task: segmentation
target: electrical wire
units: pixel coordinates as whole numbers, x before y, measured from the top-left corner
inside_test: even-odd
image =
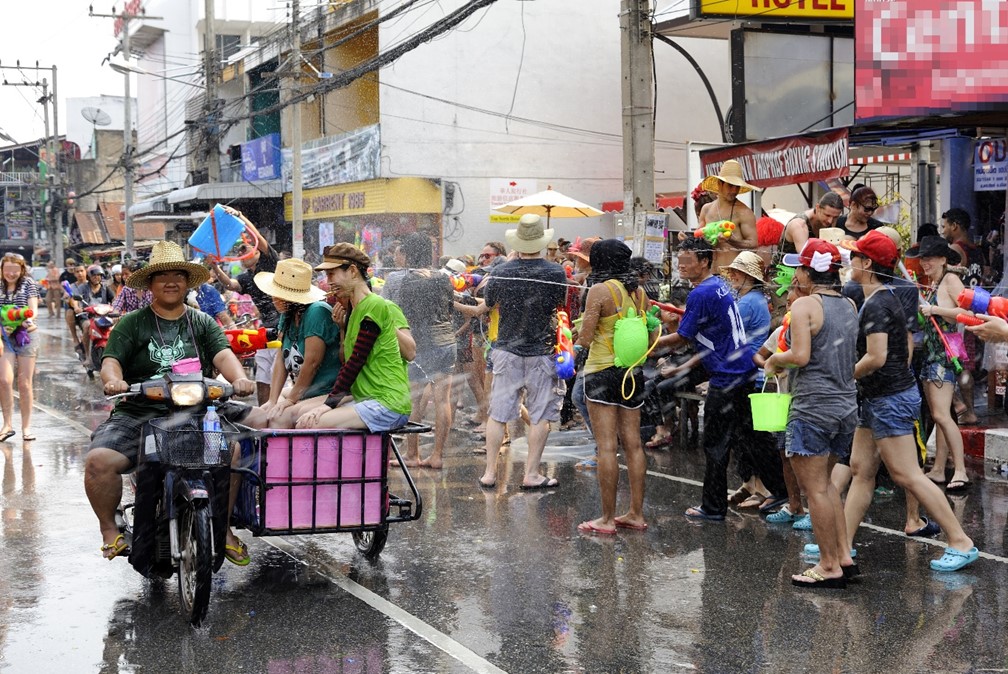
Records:
[[[525,3],[521,1],[520,19],[522,31],[522,41],[520,55],[511,102],[507,115],[505,117],[505,130],[509,132],[509,119],[514,110],[514,106],[516,101],[518,87],[521,75],[523,65],[527,35],[524,19],[524,11]]]

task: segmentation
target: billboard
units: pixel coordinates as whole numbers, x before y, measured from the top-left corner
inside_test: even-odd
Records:
[[[826,180],[849,175],[848,142],[848,130],[844,128],[823,133],[795,136],[760,142],[721,147],[700,151],[701,172],[703,176],[717,175],[725,160],[734,159],[740,163],[746,181],[755,186],[763,188]]]
[[[777,19],[833,20],[850,21],[854,16],[854,0],[698,0],[697,17],[757,17],[762,21]]]
[[[855,118],[859,122],[895,117],[932,115],[937,112],[972,112],[1008,108],[1008,40],[1003,36],[1008,28],[1008,3],[984,0],[890,0],[856,0],[855,41]]]

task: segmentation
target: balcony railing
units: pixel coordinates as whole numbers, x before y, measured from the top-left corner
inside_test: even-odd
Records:
[[[34,172],[0,172],[0,185],[36,184],[39,182],[38,173]]]

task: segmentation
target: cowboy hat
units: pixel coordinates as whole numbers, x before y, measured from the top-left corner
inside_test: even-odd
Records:
[[[170,241],[159,241],[153,246],[149,262],[145,267],[134,272],[127,281],[125,285],[138,290],[147,288],[149,277],[153,274],[166,271],[185,271],[188,275],[188,288],[193,290],[209,280],[210,272],[203,265],[191,262],[186,259],[182,249],[178,244]]]
[[[723,182],[740,187],[739,195],[751,191],[761,191],[760,188],[754,186],[746,182],[743,177],[742,168],[738,161],[730,158],[723,163],[717,175],[707,176],[701,184],[702,189],[709,192],[718,192],[719,188],[718,181]]]
[[[288,258],[277,262],[275,272],[260,272],[255,275],[254,282],[265,294],[289,302],[299,304],[307,304],[325,299],[326,292],[312,285],[313,271],[311,265],[300,259]]]
[[[721,271],[729,269],[735,269],[751,277],[760,283],[764,282],[764,267],[762,259],[758,254],[752,251],[741,251],[729,265],[720,267]]]
[[[555,229],[544,229],[539,215],[533,214],[527,214],[522,216],[516,229],[505,231],[505,238],[509,246],[520,253],[532,254],[541,252],[553,238]]]
[[[907,251],[906,257],[911,258],[934,257],[945,257],[949,265],[955,265],[959,264],[961,258],[959,253],[953,249],[943,237],[939,236],[925,236],[916,244]]]

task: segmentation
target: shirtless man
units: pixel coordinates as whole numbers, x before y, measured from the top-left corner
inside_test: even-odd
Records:
[[[738,195],[760,189],[747,183],[743,178],[741,166],[736,160],[730,159],[724,162],[718,174],[706,177],[702,184],[702,188],[711,193],[717,194],[717,199],[702,208],[699,215],[699,227],[703,228],[707,223],[730,219],[736,226],[729,240],[718,241],[717,250],[755,249],[758,244],[756,217],[751,208],[736,199]]]
[[[795,253],[801,250],[808,238],[819,238],[819,231],[823,228],[833,227],[843,211],[843,202],[840,196],[834,192],[830,191],[822,195],[817,204],[813,208],[795,216],[786,223],[782,241],[782,249],[784,253]]]

